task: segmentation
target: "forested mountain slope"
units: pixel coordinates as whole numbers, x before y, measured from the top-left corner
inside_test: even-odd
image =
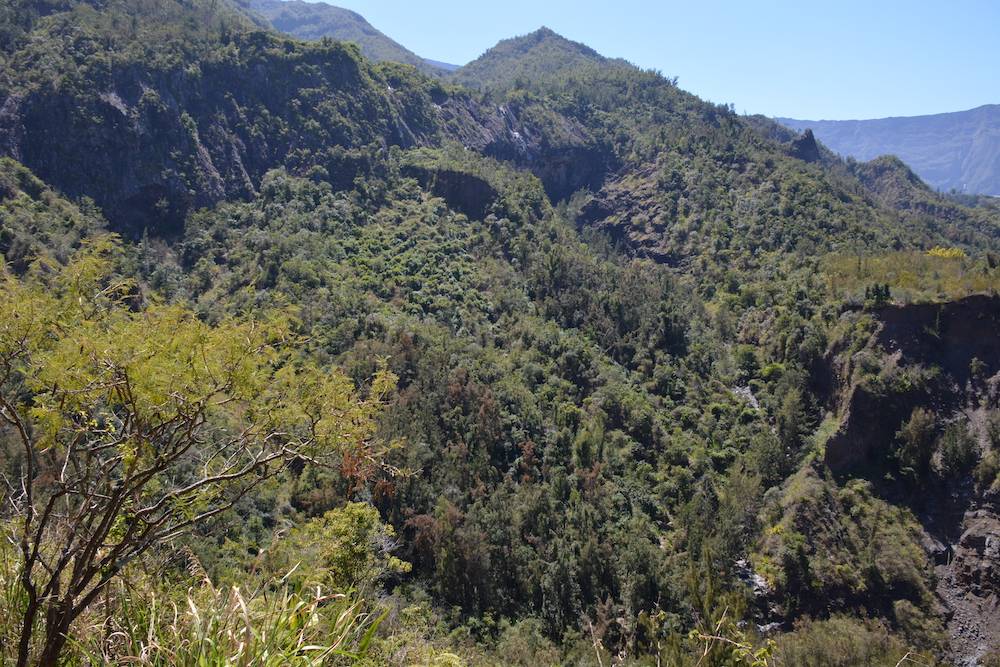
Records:
[[[307,2],[300,0],[249,0],[249,9],[260,15],[276,30],[304,40],[316,41],[325,38],[356,43],[366,57],[375,62],[388,61],[412,65],[429,74],[439,74],[453,66],[442,65],[422,58],[391,39],[376,29],[357,13],[322,2]]]
[[[703,102],[654,72],[643,72],[623,62],[608,60],[544,29],[530,35],[506,41],[457,72],[455,78],[501,92],[514,87],[548,99],[560,113],[585,125],[616,157],[583,213],[583,222],[603,228],[638,252],[674,264],[695,256],[722,255],[738,262],[754,262],[765,253],[777,251],[776,263],[793,250],[804,256],[843,248],[847,245],[884,247],[905,240],[909,246],[944,242],[995,245],[998,232],[995,215],[956,206],[921,187],[911,188],[904,197],[932,201],[955,212],[943,228],[941,219],[899,210],[870,179],[857,179],[867,167],[845,165],[816,143],[810,132],[800,137],[763,118],[739,118],[728,109]]]
[[[887,155],[897,156],[910,166],[933,188],[943,191],[955,190],[964,193],[1000,196],[1000,105],[986,105],[966,111],[923,116],[844,121],[812,121],[781,118],[777,120],[788,127],[799,130],[812,129],[820,139],[838,153],[864,161]]]
[[[523,87],[529,83],[550,78],[581,67],[606,64],[612,62],[585,45],[565,39],[548,28],[544,27],[530,34],[501,41],[477,59],[453,73],[452,78],[465,85],[485,89],[508,89],[514,87]]]
[[[350,45],[295,42],[271,33],[249,32],[242,14],[222,9],[203,17],[185,5],[168,0],[155,13],[132,3],[111,4],[99,13],[87,2],[72,3],[11,43],[1,84],[5,103],[0,114],[4,151],[71,196],[89,196],[99,203],[115,229],[137,236],[146,227],[156,234],[178,230],[189,210],[230,198],[250,198],[266,170],[282,165],[332,170],[334,179],[350,184],[352,163],[341,164],[343,150],[376,144],[409,147],[458,140],[477,149],[526,162],[537,161],[537,153],[552,150],[569,157],[589,139],[572,121],[551,120],[547,110],[530,111],[531,102],[502,108],[482,105],[463,92],[448,93],[440,84],[396,64],[372,65]],[[172,32],[162,16],[190,11],[190,34]],[[553,130],[544,136],[530,125],[544,121]]]
[[[70,628],[66,651],[82,662],[178,660],[207,627],[221,627],[213,648],[232,661],[244,637],[270,637],[272,654],[302,657],[306,643],[337,642],[324,659],[365,664],[895,665],[908,654],[932,665],[984,659],[996,638],[984,623],[972,641],[951,620],[995,599],[993,553],[976,549],[990,522],[961,514],[943,532],[925,516],[920,491],[965,495],[968,508],[990,509],[998,485],[995,345],[963,350],[945,315],[896,346],[893,309],[997,292],[998,209],[985,204],[968,207],[930,191],[898,162],[843,163],[808,135],[700,101],[660,75],[600,56],[547,30],[503,43],[455,75],[466,88],[394,63],[373,64],[351,45],[303,42],[260,29],[234,5],[208,0],[19,0],[17,13],[3,15],[0,123],[0,248],[8,266],[2,308],[0,354],[16,346],[22,313],[60,307],[31,360],[58,383],[4,382],[4,398],[25,405],[31,432],[45,435],[61,404],[76,406],[74,365],[94,347],[87,337],[156,320],[165,308],[202,337],[204,360],[176,352],[167,331],[153,337],[166,374],[227,366],[226,334],[278,327],[246,384],[292,428],[263,440],[281,444],[325,404],[336,407],[333,424],[364,436],[329,460],[298,451],[231,499],[232,506],[161,542],[117,570],[116,581]],[[131,425],[128,402],[105,395],[63,418],[78,432],[115,443],[113,424]],[[0,615],[0,657],[22,634],[16,539],[0,548],[0,593],[14,614]],[[213,428],[273,413],[243,404],[196,427],[195,463],[210,465]],[[0,432],[4,473],[14,480],[26,463],[9,420]],[[944,543],[958,545],[974,568],[934,571]],[[868,407],[897,421],[870,428],[850,406],[862,394]],[[121,472],[156,455],[121,444]],[[117,534],[126,534],[145,517],[124,507]],[[4,506],[4,530],[16,536],[24,516]],[[996,301],[980,295],[975,317],[996,318]],[[132,338],[101,342],[134,361]],[[858,445],[853,467],[838,464],[845,441]],[[335,401],[309,389],[330,373]],[[185,461],[171,483],[202,468]],[[179,515],[218,499],[208,493]],[[48,304],[45,293],[78,295]],[[177,604],[172,621],[156,611]]]

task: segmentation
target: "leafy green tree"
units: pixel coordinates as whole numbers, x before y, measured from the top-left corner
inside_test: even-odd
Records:
[[[811,421],[802,392],[799,388],[791,388],[783,397],[776,418],[776,432],[787,459],[792,460],[798,452],[810,430]]]
[[[387,575],[409,573],[409,564],[391,554],[397,545],[393,527],[383,524],[377,510],[370,505],[362,503],[349,503],[343,507],[328,512],[291,529],[288,534],[278,539],[267,552],[266,559],[269,568],[277,577],[287,573],[290,580],[301,582],[303,587],[320,585],[339,590],[357,589],[375,584]]]
[[[865,297],[865,302],[872,307],[877,308],[883,307],[889,303],[891,299],[891,293],[890,286],[886,283],[877,283],[866,288]]]
[[[66,265],[40,264],[23,281],[5,273],[0,280],[0,418],[19,446],[18,478],[9,499],[10,514],[5,537],[19,548],[18,580],[24,592],[16,664],[56,665],[68,640],[72,625],[131,561],[222,512],[294,460],[333,465],[345,457],[374,462],[378,454],[372,444],[374,417],[394,378],[385,371],[376,376],[367,399],[358,395],[351,380],[338,370],[327,370],[294,360],[292,320],[282,312],[249,320],[227,319],[211,327],[180,306],[140,306],[133,285],[113,275],[114,241],[106,238],[92,242]]]
[[[948,426],[941,436],[938,446],[940,453],[941,472],[947,476],[955,477],[965,474],[978,462],[980,453],[975,439],[969,431],[967,423],[960,421]]]
[[[935,415],[926,409],[917,407],[913,411],[909,419],[897,433],[896,438],[897,442],[896,455],[904,473],[918,480],[923,478],[930,472],[931,462],[934,453],[937,424]]]

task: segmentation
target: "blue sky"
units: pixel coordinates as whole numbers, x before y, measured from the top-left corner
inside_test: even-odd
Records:
[[[717,103],[735,103],[737,111],[813,119],[869,118],[955,111],[1000,101],[1000,0],[960,0],[936,2],[921,0],[847,0],[823,3],[786,1],[640,0],[330,0],[364,15],[375,27],[422,56],[463,65],[502,38],[523,34],[545,25],[567,37],[588,44],[605,55],[623,57],[640,66],[658,69],[668,76],[678,76],[681,87]]]

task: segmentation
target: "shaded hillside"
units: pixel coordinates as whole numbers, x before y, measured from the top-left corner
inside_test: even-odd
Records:
[[[987,105],[966,111],[924,116],[851,121],[811,121],[782,118],[777,121],[798,130],[812,129],[821,141],[840,154],[865,161],[884,155],[897,155],[935,189],[1000,196],[1000,105]]]
[[[94,198],[115,228],[128,234],[177,232],[188,211],[227,199],[253,197],[265,171],[284,164],[303,171],[318,165],[340,183],[351,184],[351,165],[341,163],[338,150],[375,144],[404,146],[433,145],[452,139],[489,154],[536,168],[547,184],[565,191],[583,185],[567,176],[565,164],[578,164],[588,154],[599,167],[599,153],[585,129],[528,101],[503,107],[483,106],[461,92],[449,93],[438,83],[392,64],[374,65],[350,45],[295,42],[272,33],[260,32],[222,5],[200,2],[188,12],[205,12],[198,24],[172,23],[166,10],[182,12],[182,4],[164,0],[158,14],[144,13],[123,2],[97,13],[85,2],[67,4],[68,10],[36,24],[4,56],[9,64],[0,83],[0,148],[66,194]],[[137,12],[126,33],[116,30],[117,12]],[[66,70],[61,87],[49,85],[55,71]],[[137,47],[139,42],[154,50],[153,58]]]
[[[248,0],[249,8],[264,18],[277,30],[304,40],[316,41],[325,38],[356,43],[366,57],[376,62],[389,61],[412,65],[428,73],[438,73],[455,68],[446,64],[433,62],[420,57],[377,30],[363,17],[355,12],[323,2],[306,2],[302,0]]]
[[[299,154],[322,152],[336,146],[361,146],[377,141],[412,145],[437,131],[429,116],[430,98],[426,94],[406,100],[394,99],[381,76],[351,47],[339,44],[296,47],[295,53],[282,55],[280,39],[264,33],[239,33],[229,38],[227,47],[200,61],[200,68],[192,71],[186,58],[161,67],[137,67],[127,57],[109,72],[80,71],[73,82],[58,89],[21,85],[10,91],[0,119],[6,151],[71,196],[90,196],[104,208],[109,219],[121,230],[137,233],[145,227],[165,232],[178,228],[188,209],[207,206],[226,198],[251,196],[265,170]],[[227,81],[248,81],[248,85],[230,91]],[[22,53],[15,57],[30,59],[36,54]]]
[[[880,375],[874,378],[845,358],[840,360],[845,366],[838,369],[845,392],[841,408],[846,415],[841,428],[826,445],[825,462],[836,473],[858,472],[886,462],[888,445],[914,409],[919,407],[936,410],[947,416],[966,407],[978,408],[978,399],[985,401],[983,407],[996,407],[996,376],[1000,371],[1000,343],[992,333],[1000,324],[1000,300],[996,297],[976,295],[948,304],[915,304],[882,308],[875,315],[877,330],[870,342],[870,352],[892,356],[891,362],[880,367]]]

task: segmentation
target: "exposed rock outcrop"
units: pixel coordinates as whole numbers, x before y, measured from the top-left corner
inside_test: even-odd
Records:
[[[470,218],[480,220],[488,215],[499,197],[499,192],[484,179],[470,173],[447,169],[433,169],[414,166],[406,166],[403,171],[406,175],[414,177],[427,189],[435,195],[444,199],[450,208],[464,214]]]
[[[511,103],[494,106],[480,105],[467,96],[455,95],[440,106],[441,122],[446,139],[457,141],[470,149],[496,159],[509,162],[529,170],[541,180],[551,201],[560,201],[583,189],[598,190],[615,166],[614,152],[611,148],[600,143],[578,122],[539,106]]]
[[[811,129],[806,129],[802,135],[792,140],[789,150],[789,154],[793,157],[808,162],[814,162],[820,160],[821,156],[819,147]]]
[[[676,220],[677,216],[671,205],[671,200],[663,196],[658,176],[660,170],[656,164],[648,164],[633,173],[618,175],[612,179],[586,203],[580,214],[579,225],[592,227],[603,232],[636,256],[647,257],[660,263],[676,265],[681,261],[682,253],[670,243],[669,235],[664,233]]]
[[[1000,512],[995,499],[987,499],[976,500],[962,518],[960,525],[961,535],[955,543],[946,546],[944,560],[937,565],[938,592],[948,611],[947,628],[951,639],[952,649],[958,664],[970,667],[980,664],[980,657],[1000,646]]]
[[[876,312],[878,327],[868,349],[884,351],[889,368],[883,375],[892,376],[892,372],[921,367],[927,371],[924,385],[902,382],[887,392],[863,383],[855,383],[842,393],[841,410],[843,416],[840,428],[826,444],[825,463],[836,473],[846,474],[865,469],[883,458],[896,432],[916,407],[924,407],[946,414],[982,400],[995,404],[998,398],[986,380],[1000,371],[1000,297],[976,295],[955,302],[936,304],[917,304],[885,307]],[[843,377],[842,382],[850,382],[850,377]]]
[[[361,146],[377,141],[406,144],[433,131],[411,120],[404,125],[399,119],[409,110],[371,88],[366,67],[352,46],[303,48],[280,59],[271,52],[274,37],[259,33],[236,36],[231,56],[202,60],[196,68],[182,63],[166,70],[120,64],[109,76],[102,93],[91,92],[96,82],[80,81],[57,88],[38,88],[10,97],[0,105],[5,111],[0,122],[0,148],[68,196],[93,198],[117,230],[134,235],[146,228],[164,234],[179,229],[189,209],[213,205],[220,200],[252,197],[264,173],[282,164],[313,160],[330,146]],[[289,128],[289,118],[303,127]],[[246,84],[234,88],[233,79]],[[378,117],[381,122],[358,121]]]
[[[231,49],[193,63],[180,62],[162,70],[119,62],[101,83],[83,79],[58,87],[27,87],[0,99],[0,155],[12,157],[70,198],[90,197],[100,206],[115,230],[137,237],[145,229],[165,235],[180,230],[189,211],[223,201],[253,197],[265,173],[280,166],[302,174],[315,165],[327,167],[337,151],[337,166],[350,166],[341,152],[378,146],[421,147],[457,141],[474,151],[512,162],[537,174],[554,200],[565,198],[580,188],[599,186],[611,165],[610,151],[601,147],[580,124],[533,104],[489,105],[463,92],[448,92],[436,84],[419,93],[363,60],[353,45],[294,44],[264,33],[234,34]]]

